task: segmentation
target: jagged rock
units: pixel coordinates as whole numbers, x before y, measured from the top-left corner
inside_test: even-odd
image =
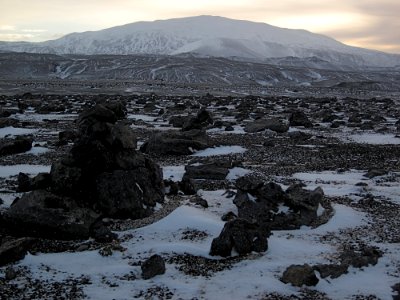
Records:
[[[309,286],[316,286],[319,281],[319,280],[316,276],[312,267],[307,264],[303,264],[305,265],[292,265],[287,268],[283,274],[281,281],[285,283],[289,283],[293,285],[294,286],[300,287],[304,285]]]
[[[50,174],[46,173],[40,173],[33,178],[30,178],[27,174],[20,172],[17,179],[18,184],[17,191],[20,192],[26,192],[38,189],[45,189],[49,187],[51,183],[51,179]]]
[[[231,221],[237,218],[237,216],[234,212],[230,211],[230,212],[224,214],[221,218],[222,221],[226,222]]]
[[[187,120],[187,116],[183,116],[177,115],[179,116],[174,116],[170,117],[169,122],[170,125],[171,123],[173,127],[182,128],[182,127],[186,121]]]
[[[292,185],[286,190],[287,202],[288,206],[300,214],[299,219],[300,225],[310,225],[317,217],[317,211],[320,204],[324,195],[323,190],[319,187],[312,191],[309,191],[302,188],[301,185]]]
[[[43,190],[38,190],[24,195],[13,203],[9,209],[3,215],[3,222],[11,232],[18,235],[22,234],[53,239],[81,239],[88,238],[90,226],[94,223],[99,216],[90,209],[78,207],[76,203],[71,199],[55,195]]]
[[[160,188],[163,184],[161,180],[153,181],[152,175],[145,167],[140,170],[127,171],[121,170],[117,170],[110,173],[103,173],[98,176],[96,183],[97,199],[96,206],[106,216],[121,218],[142,218],[148,216],[150,212],[147,207],[154,207],[157,202],[161,202],[163,198],[163,193]]]
[[[217,255],[225,257],[230,256],[233,248],[241,255],[249,253],[253,251],[260,252],[265,252],[268,248],[268,243],[267,239],[270,235],[270,231],[259,227],[257,224],[251,223],[243,219],[236,219],[226,223],[223,229],[218,237],[213,239],[210,251],[210,255],[216,256]]]
[[[312,122],[311,122],[305,114],[305,113],[301,111],[297,111],[292,113],[289,119],[289,122],[290,126],[303,126],[307,128],[309,128],[313,126]]]
[[[50,173],[51,181],[51,190],[55,193],[68,196],[78,196],[82,194],[85,185],[82,181],[82,170],[77,167],[69,166],[63,163],[63,161],[59,161],[52,164]]]
[[[244,128],[245,132],[252,133],[263,131],[267,129],[274,131],[278,133],[283,133],[288,131],[289,130],[289,126],[285,124],[280,120],[276,118],[270,118],[268,119],[259,119],[247,124]]]
[[[19,122],[17,119],[11,118],[5,118],[1,117],[0,120],[0,128],[9,127],[14,127],[18,126]]]
[[[208,163],[210,164],[196,165],[191,165],[185,166],[185,171],[184,178],[199,179],[222,180],[224,180],[228,174],[230,170],[226,167],[217,163]]]
[[[0,245],[0,267],[6,265],[10,263],[15,262],[24,258],[27,252],[31,247],[34,241],[34,239],[25,237],[14,240],[6,241]]]
[[[114,233],[103,224],[104,223],[100,221],[95,223],[91,226],[90,232],[91,230],[91,235],[95,240],[96,242],[103,243],[109,243],[118,238],[118,235]]]
[[[191,154],[196,150],[200,150],[204,149],[208,147],[208,140],[207,136],[205,132],[200,130],[190,130],[192,131],[178,132],[164,132],[158,133],[154,135],[146,142],[141,146],[140,150],[145,153],[152,154],[159,154],[166,155],[164,154],[177,155],[187,155]]]
[[[203,109],[199,111],[195,117],[189,117],[187,118],[182,126],[182,131],[188,131],[196,129],[200,130],[209,125],[209,124],[213,124],[213,119],[211,115],[207,110]]]
[[[73,130],[66,130],[64,131],[60,131],[58,137],[59,138],[58,145],[65,145],[69,143],[70,142],[74,142],[78,136],[77,132]]]
[[[179,187],[180,190],[186,195],[194,195],[197,193],[197,189],[193,179],[187,177],[183,177],[181,181],[178,183]]]
[[[349,250],[344,252],[340,257],[342,264],[352,266],[356,268],[359,268],[366,267],[369,265],[375,265],[377,264],[380,257],[382,257],[382,252],[378,249],[374,247],[365,247],[360,250],[360,251],[355,252],[357,251]]]
[[[208,202],[206,200],[199,196],[197,196],[195,197],[191,199],[190,198],[190,202],[203,207],[204,208],[208,208]]]
[[[364,174],[364,176],[369,178],[371,179],[378,176],[386,175],[389,172],[386,170],[382,169],[372,168],[371,170],[370,168],[366,174]]]
[[[7,140],[0,142],[0,156],[10,155],[15,154],[22,153],[28,151],[32,148],[32,142],[33,142],[32,138],[28,137],[18,137],[13,140]]]
[[[152,256],[141,264],[142,276],[142,278],[146,280],[155,277],[155,276],[164,274],[166,270],[165,263],[164,259],[159,255],[158,256],[157,254]]]
[[[31,179],[27,174],[20,172],[17,179],[18,185],[17,191],[20,192],[26,192],[31,190]]]
[[[318,271],[320,274],[321,278],[325,278],[330,277],[333,279],[337,278],[344,274],[348,273],[348,265],[344,264],[322,264],[314,266],[314,270]]]

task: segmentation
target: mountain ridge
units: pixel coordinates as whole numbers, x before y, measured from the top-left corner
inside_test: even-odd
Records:
[[[0,51],[8,51],[38,53],[95,55],[96,54],[129,55],[136,54],[177,55],[185,53],[195,53],[202,56],[223,57],[233,57],[263,61],[267,59],[287,57],[309,58],[314,56],[322,60],[339,65],[351,65],[351,67],[392,67],[400,64],[400,55],[390,54],[378,51],[348,46],[325,35],[317,34],[301,29],[291,29],[276,27],[265,23],[231,19],[215,16],[204,16],[169,19],[149,22],[142,21],[118,26],[96,31],[88,31],[80,33],[70,33],[58,39],[39,43],[19,42],[9,43],[0,41]]]

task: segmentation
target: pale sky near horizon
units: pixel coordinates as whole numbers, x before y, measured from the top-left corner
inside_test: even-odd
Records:
[[[304,29],[317,33],[325,34],[350,45],[373,49],[400,54],[400,0],[338,0],[334,1],[298,0],[202,0],[196,1],[182,0],[33,0],[0,0],[0,41],[41,41],[58,38],[69,33],[103,29],[111,27],[139,21],[145,21],[202,15],[213,15],[245,20],[267,23],[276,26],[297,29]]]

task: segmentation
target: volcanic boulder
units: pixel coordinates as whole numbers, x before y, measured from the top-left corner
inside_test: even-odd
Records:
[[[226,223],[219,236],[212,241],[210,255],[216,256],[217,255],[224,257],[230,256],[233,249],[235,249],[240,255],[244,255],[253,251],[260,252],[265,252],[268,248],[268,243],[267,239],[270,235],[270,231],[259,227],[257,224],[248,222],[247,220],[241,219],[236,219]]]
[[[192,154],[196,150],[200,150],[204,149],[208,147],[208,139],[205,131],[196,129],[192,130],[183,132],[168,131],[168,132],[157,133],[151,137],[148,141],[143,144],[140,149],[143,153],[152,154],[159,154],[164,155],[168,154],[173,155],[188,155]]]

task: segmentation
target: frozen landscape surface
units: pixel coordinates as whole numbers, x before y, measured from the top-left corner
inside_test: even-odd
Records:
[[[0,211],[2,216],[32,191],[23,191],[23,172],[27,175],[32,186],[39,173],[49,173],[55,162],[63,160],[70,164],[77,131],[77,117],[86,107],[101,103],[126,103],[126,119],[119,121],[132,130],[135,141],[123,141],[159,165],[165,193],[164,202],[145,208],[154,211],[146,217],[122,219],[104,214],[101,219],[102,225],[116,234],[111,240],[103,241],[93,236],[66,240],[36,236],[23,257],[4,264],[0,267],[0,298],[11,299],[71,299],[352,299],[395,299],[398,294],[400,255],[400,196],[399,99],[389,93],[376,98],[365,95],[357,97],[302,97],[301,89],[295,96],[197,96],[189,93],[185,96],[148,94],[138,95],[8,95],[0,96],[3,106],[13,108],[22,103],[29,107],[27,114],[14,112],[4,119],[14,124],[0,128],[1,146],[29,135],[36,146],[25,152],[0,155]],[[294,228],[272,228],[266,251],[239,254],[235,246],[228,257],[210,254],[211,244],[228,222],[225,215],[244,217],[237,198],[245,187],[239,182],[243,176],[254,176],[251,182],[276,183],[289,198],[291,187],[301,184],[304,194],[320,187],[323,191],[314,222]],[[283,275],[290,266],[306,264],[311,266],[318,283],[298,286],[282,282]],[[141,266],[154,254],[160,255],[165,263],[165,273],[144,280]],[[368,261],[364,265],[351,264],[338,276],[325,276],[321,266],[339,266],[352,255]],[[6,226],[0,229],[0,263],[6,246],[22,236]],[[202,135],[197,132],[185,140],[184,127],[201,127]],[[294,209],[282,201],[277,208],[277,212],[290,213]],[[261,203],[257,194],[247,190],[248,203]],[[44,105],[49,110],[50,104],[64,111],[50,111],[44,114],[37,113]],[[194,193],[187,192],[187,179],[193,183]],[[207,111],[204,123],[199,121],[203,110]],[[368,249],[372,249],[376,259],[370,260]],[[46,190],[55,193],[54,182]],[[159,138],[149,147],[150,138]]]

